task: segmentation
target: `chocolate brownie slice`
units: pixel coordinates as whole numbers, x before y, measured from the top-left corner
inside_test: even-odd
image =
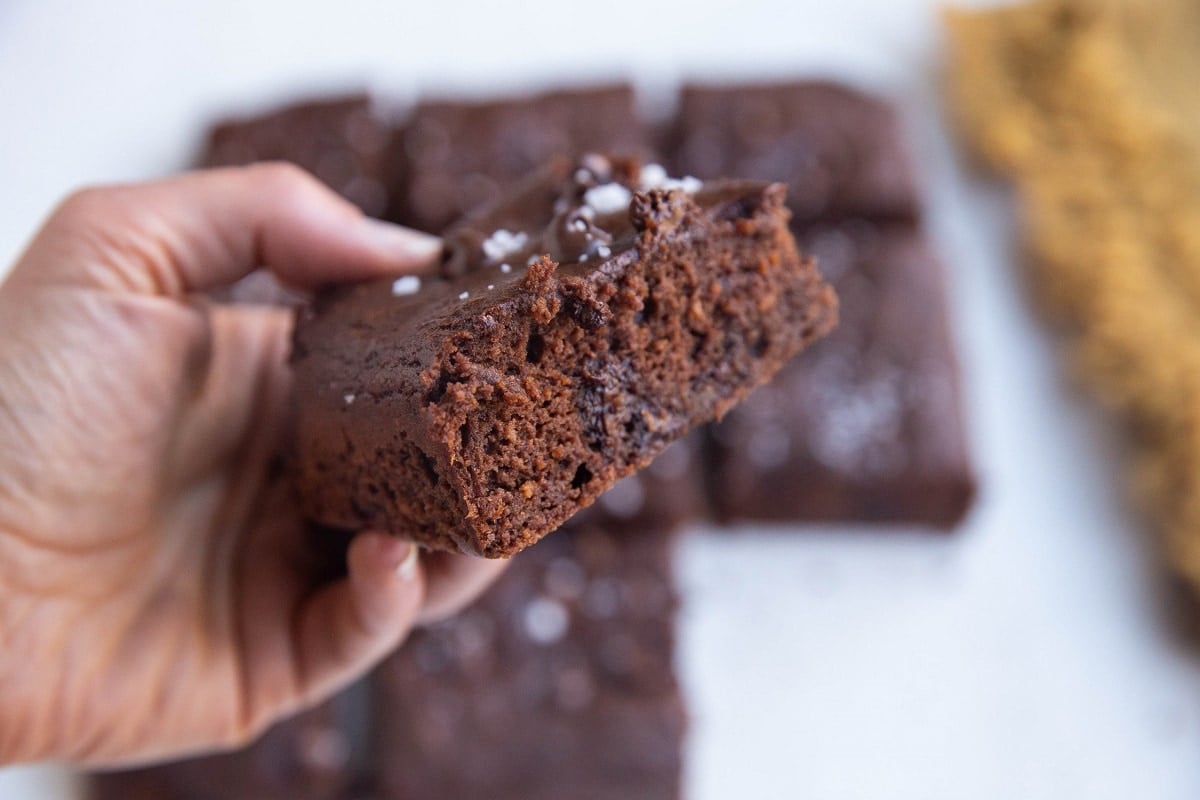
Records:
[[[645,136],[635,112],[634,93],[631,86],[617,85],[549,92],[540,95],[475,102],[428,100],[416,105],[389,151],[396,180],[393,206],[387,216],[405,225],[440,234],[448,225],[485,204],[495,201],[506,189],[557,156],[573,157],[595,151],[645,155]]]
[[[88,782],[88,797],[92,800],[265,800],[272,798],[295,800],[336,800],[349,797],[357,775],[366,773],[353,751],[362,744],[353,740],[355,708],[358,703],[350,691],[312,710],[275,725],[254,744],[242,750],[138,769],[91,775]]]
[[[448,232],[449,252],[441,277],[421,280],[411,276],[340,288],[324,294],[298,323],[293,360],[296,380],[295,482],[303,511],[315,521],[346,528],[379,527],[430,546],[496,557],[510,555],[552,531],[619,479],[647,465],[664,447],[696,425],[720,416],[834,322],[836,301],[810,261],[801,260],[787,226],[783,186],[740,182],[672,181],[660,169],[593,156],[575,165],[560,160],[510,199]]]
[[[919,196],[897,117],[887,102],[837,83],[811,82],[717,87],[685,86],[671,143],[669,166],[675,171],[704,178],[732,175],[761,180],[787,182],[791,188],[789,204],[796,224],[858,215],[879,219],[915,220],[919,212]]]
[[[841,320],[832,334],[786,366],[773,381],[753,394],[710,431],[714,454],[709,481],[709,499],[719,519],[911,522],[950,527],[961,521],[975,492],[961,419],[957,364],[946,319],[942,266],[924,238],[912,226],[853,220],[811,228],[798,238],[806,252],[813,254],[840,296]]]
[[[554,800],[558,798],[671,800],[678,797],[685,718],[680,691],[673,674],[675,597],[670,576],[671,534],[661,529],[632,532],[604,525],[580,525],[575,522],[519,556],[493,589],[462,615],[419,632],[373,675],[376,716],[373,740],[378,794],[383,799]]]
[[[370,100],[364,93],[326,99],[298,102],[264,114],[224,121],[212,129],[197,163],[202,167],[237,166],[263,161],[281,160],[293,163],[307,170],[372,216],[380,216],[387,206],[385,164],[385,149],[391,135],[391,128],[372,112]]]

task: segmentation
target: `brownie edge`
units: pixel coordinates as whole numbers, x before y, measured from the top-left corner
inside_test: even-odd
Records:
[[[556,528],[621,478],[636,471],[696,425],[718,418],[835,322],[837,301],[810,261],[801,258],[789,230],[783,185],[667,179],[660,168],[592,156],[574,164],[564,161],[492,209],[446,235],[459,249],[440,278],[383,280],[327,291],[299,321],[295,337],[296,411],[294,477],[303,512],[318,522],[344,528],[381,528],[431,547],[501,558],[517,552]]]

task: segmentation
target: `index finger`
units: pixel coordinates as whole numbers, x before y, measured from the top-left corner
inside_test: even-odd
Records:
[[[154,182],[87,189],[70,196],[57,210],[35,238],[12,276],[16,280],[31,279],[156,295],[177,296],[227,285],[263,266],[291,285],[306,288],[429,269],[440,252],[441,239],[363,215],[357,208],[293,165],[275,163],[194,172]]]

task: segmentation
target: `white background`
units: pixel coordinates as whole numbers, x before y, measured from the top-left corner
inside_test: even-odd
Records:
[[[681,663],[695,719],[688,749],[687,796],[695,800],[739,798],[955,799],[1194,798],[1200,795],[1200,663],[1172,629],[1147,532],[1123,502],[1117,449],[1104,421],[1061,375],[1054,341],[1028,310],[1014,263],[1013,227],[1005,195],[969,176],[951,148],[936,100],[940,45],[934,3],[917,0],[604,2],[339,2],[81,2],[10,0],[0,7],[0,260],[7,265],[57,198],[77,184],[158,175],[186,162],[205,123],[217,112],[250,110],[304,91],[370,86],[402,104],[420,88],[475,92],[543,83],[629,76],[645,87],[648,111],[666,114],[670,87],[682,77],[834,75],[887,93],[902,104],[927,181],[931,229],[952,269],[953,311],[964,363],[971,430],[983,492],[972,518],[953,538],[902,531],[787,530],[697,534],[683,546],[680,569],[686,595]],[[63,772],[50,767],[0,771],[1,799],[72,797]]]

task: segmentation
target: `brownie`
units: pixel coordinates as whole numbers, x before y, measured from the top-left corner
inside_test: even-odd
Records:
[[[396,178],[394,205],[388,216],[402,224],[438,234],[465,214],[497,199],[505,188],[522,179],[554,156],[577,156],[594,150],[644,156],[647,142],[636,114],[633,89],[626,84],[549,92],[540,95],[475,102],[431,100],[417,104],[390,149]]]
[[[298,321],[293,358],[296,386],[293,473],[302,510],[313,520],[336,527],[385,529],[432,547],[496,557],[510,555],[551,531],[621,478],[639,469],[694,426],[720,416],[835,322],[837,301],[810,261],[801,259],[788,229],[783,185],[667,179],[662,168],[590,155],[579,162],[557,161],[507,199],[447,232],[448,251],[441,276],[422,280],[409,276],[329,290]]]
[[[95,774],[89,777],[87,794],[90,800],[247,800],[336,800],[349,797],[357,775],[365,773],[354,750],[362,745],[354,737],[356,702],[352,690],[314,709],[275,725],[254,744],[242,750],[131,770]]]
[[[662,529],[636,531],[575,522],[516,557],[503,577],[477,604],[455,618],[417,633],[373,675],[375,722],[372,739],[377,795],[383,800],[554,800],[566,796],[579,800],[672,800],[679,797],[685,712],[673,670],[675,598],[670,569],[672,534]]]
[[[728,175],[762,180],[787,182],[791,187],[790,204],[795,224],[847,216],[867,216],[875,219],[914,220],[919,214],[919,196],[898,120],[889,103],[840,84],[811,81],[792,83],[717,87],[689,86],[683,89],[675,130],[670,141],[669,167],[678,173],[710,178]]]
[[[333,98],[299,102],[263,114],[225,121],[212,128],[198,161],[200,167],[237,166],[263,161],[287,161],[304,168],[371,216],[380,216],[387,207],[385,164],[385,149],[391,135],[391,128],[372,112],[370,100],[365,93]]]
[[[950,527],[962,520],[975,491],[965,444],[956,359],[947,326],[942,266],[919,231],[908,225],[849,220],[813,227],[799,237],[803,249],[814,256],[839,295],[841,321],[832,334],[789,363],[775,380],[753,394],[711,430],[712,459],[708,495],[718,519],[904,522]]]

